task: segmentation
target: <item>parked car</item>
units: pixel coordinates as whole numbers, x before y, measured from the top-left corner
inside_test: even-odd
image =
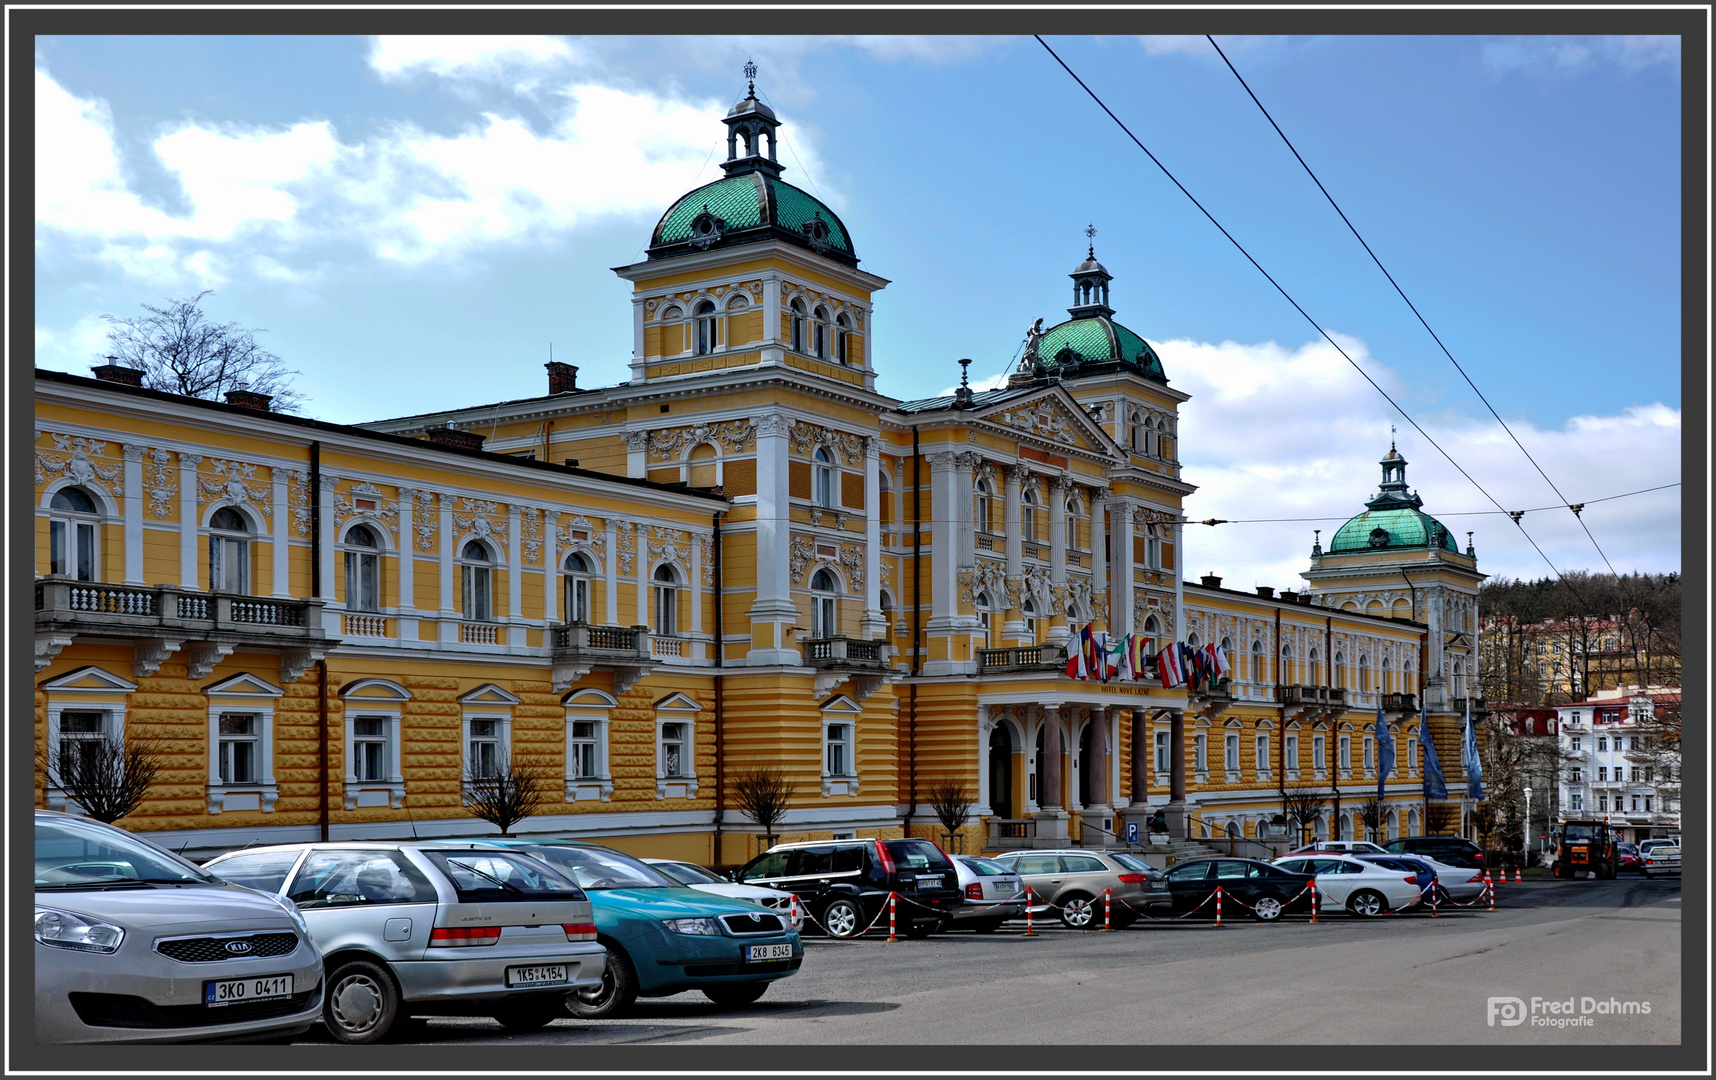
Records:
[[[1481,896],[1484,890],[1484,873],[1481,869],[1453,866],[1423,855],[1362,856],[1358,858],[1392,868],[1396,867],[1420,873],[1419,884],[1422,889],[1433,883],[1443,897],[1456,903],[1467,903]]]
[[[649,858],[644,858],[644,862],[678,885],[699,891],[746,901],[771,909],[788,921],[793,930],[802,932],[803,912],[792,893],[729,881],[698,865],[684,861]]]
[[[907,937],[924,937],[943,927],[963,902],[953,862],[932,842],[918,837],[883,841],[878,839],[806,842],[776,845],[734,872],[734,881],[778,889],[798,895],[813,922],[834,938],[854,937],[885,917],[890,892],[897,893],[896,924]]]
[[[1428,890],[1437,883],[1437,874],[1429,865],[1412,856],[1360,854],[1356,856],[1364,861],[1386,868],[1413,874],[1415,883],[1420,890]]]
[[[37,810],[34,819],[34,1034],[36,1043],[168,1042],[194,1040],[286,1039],[308,1030],[321,1012],[324,966],[301,916],[290,902],[229,883],[120,829],[84,818]]]
[[[600,985],[605,957],[593,924],[590,901],[576,883],[548,865],[525,854],[475,847],[471,842],[295,843],[246,849],[211,860],[204,868],[232,882],[282,894],[298,905],[330,975],[322,1020],[336,1040],[353,1044],[379,1042],[402,1017],[432,1015],[490,1016],[510,1030],[534,1030],[564,1016],[567,992]]]
[[[1384,845],[1389,852],[1427,856],[1439,862],[1456,867],[1482,869],[1485,864],[1484,854],[1480,846],[1465,837],[1449,836],[1417,836],[1400,838]]]
[[[954,913],[949,926],[955,929],[971,929],[979,933],[993,933],[1008,919],[1023,916],[1025,891],[1022,879],[1001,863],[985,857],[957,855],[951,856],[964,902]]]
[[[1333,853],[1326,853],[1314,856],[1288,856],[1274,860],[1274,864],[1302,878],[1308,875],[1314,876],[1317,884],[1320,912],[1345,910],[1358,917],[1370,917],[1418,904],[1423,898],[1415,875],[1373,864],[1356,857]]]
[[[786,917],[744,901],[683,887],[637,858],[604,846],[574,840],[486,840],[487,844],[532,854],[571,875],[589,895],[599,940],[609,952],[600,985],[576,990],[566,1002],[574,1017],[603,1019],[626,1014],[637,997],[662,997],[697,989],[717,1005],[748,1005],[763,996],[770,984],[799,970],[803,960],[803,944]]]
[[[1295,855],[1320,852],[1330,852],[1346,854],[1366,854],[1385,855],[1389,853],[1383,846],[1367,841],[1318,841],[1302,846],[1286,854]]]
[[[1019,875],[1032,894],[1033,915],[1055,909],[1064,925],[1078,930],[1103,924],[1104,890],[1108,890],[1112,908],[1111,923],[1118,928],[1130,925],[1145,908],[1160,905],[1167,893],[1162,874],[1132,854],[1086,849],[1063,850],[1025,850],[1006,852],[993,858]]]
[[[1643,875],[1648,879],[1660,874],[1681,874],[1681,851],[1678,838],[1645,840],[1640,845]]]
[[[1214,903],[1207,903],[1219,884],[1223,891],[1224,916],[1233,918],[1246,908],[1257,921],[1273,922],[1289,911],[1309,913],[1311,909],[1310,877],[1260,860],[1244,858],[1208,858],[1185,861],[1169,868],[1165,875],[1169,905],[1173,912],[1181,914],[1197,911],[1202,915],[1214,917]],[[1229,900],[1244,904],[1244,909],[1226,906]]]
[[[1622,842],[1617,845],[1618,871],[1643,871],[1643,861],[1638,846],[1628,842]]]

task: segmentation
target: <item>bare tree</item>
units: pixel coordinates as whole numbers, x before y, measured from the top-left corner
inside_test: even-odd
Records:
[[[733,782],[733,794],[737,808],[763,830],[768,847],[774,844],[775,828],[784,817],[797,790],[796,786],[788,781],[781,769],[771,766],[754,766],[735,775]]]
[[[1379,837],[1385,813],[1384,804],[1374,796],[1360,802],[1357,811],[1357,816],[1368,831],[1368,838],[1374,840]]]
[[[291,387],[291,377],[299,373],[287,368],[280,357],[261,346],[254,336],[263,329],[242,327],[236,322],[216,323],[209,320],[199,305],[211,289],[190,298],[168,299],[165,306],[141,305],[147,315],[126,318],[104,313],[102,317],[109,325],[108,354],[99,359],[144,370],[144,385],[155,390],[218,401],[229,390],[244,389],[273,396],[273,409],[289,412],[302,402],[302,396]]]
[[[90,818],[109,824],[135,812],[148,795],[162,769],[169,762],[169,748],[162,740],[135,737],[123,741],[117,738],[87,739],[63,739],[39,756],[39,765],[49,788],[59,789]]]
[[[1428,803],[1425,808],[1424,817],[1424,825],[1425,835],[1433,836],[1451,834],[1458,826],[1458,808],[1444,803]]]
[[[968,786],[951,782],[941,782],[932,786],[928,793],[933,811],[946,832],[950,848],[962,848],[962,841],[959,835],[960,831],[969,821],[971,809],[971,796]]]
[[[1286,789],[1283,794],[1283,815],[1292,828],[1295,836],[1300,843],[1305,840],[1305,830],[1321,817],[1329,797],[1326,793],[1307,786]]]
[[[467,774],[464,780],[464,799],[472,815],[497,827],[502,836],[507,836],[513,826],[540,811],[548,800],[551,776],[545,763],[534,761],[501,761],[491,770],[481,774]]]

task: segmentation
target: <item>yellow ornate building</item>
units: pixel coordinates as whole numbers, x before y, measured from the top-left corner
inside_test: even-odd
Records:
[[[733,777],[757,765],[780,767],[797,788],[782,830],[789,836],[941,834],[929,804],[937,784],[964,784],[975,803],[963,846],[1109,842],[1158,816],[1178,835],[1279,836],[1286,792],[1316,787],[1332,796],[1317,833],[1360,834],[1352,808],[1377,792],[1370,732],[1380,709],[1395,728],[1402,766],[1387,790],[1385,835],[1422,831],[1420,698],[1454,796],[1460,787],[1457,719],[1475,636],[1476,565],[1405,490],[1404,461],[1391,450],[1380,495],[1312,559],[1307,592],[1246,594],[1184,579],[1179,403],[1154,349],[1112,317],[1109,273],[1091,252],[1074,271],[1068,320],[1029,332],[1023,359],[1004,387],[903,403],[875,392],[874,297],[888,282],[861,269],[851,232],[827,206],[780,179],[773,112],[750,95],[729,113],[726,176],[679,199],[654,228],[644,261],[614,271],[633,286],[630,379],[614,387],[579,388],[575,366],[550,363],[546,395],[346,427],[271,412],[261,396],[235,391],[221,404],[142,389],[138,373],[107,365],[92,378],[37,372],[37,729],[40,748],[129,732],[169,738],[176,754],[150,799],[126,824],[197,852],[285,839],[469,835],[490,830],[464,806],[462,780],[504,761],[544,764],[555,775],[552,802],[518,829],[603,839],[635,851],[729,864],[756,852],[760,831],[735,804]],[[1068,679],[1060,645],[1082,624],[1225,648],[1231,680],[1204,691]],[[67,804],[40,776],[42,805]]]

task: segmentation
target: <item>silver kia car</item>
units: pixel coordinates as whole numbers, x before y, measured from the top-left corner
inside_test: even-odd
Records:
[[[380,1041],[401,1017],[431,1015],[490,1016],[511,1031],[535,1030],[564,1016],[568,992],[601,986],[607,951],[598,941],[590,901],[578,885],[551,866],[524,853],[451,842],[331,843],[249,848],[213,859],[204,867],[229,881],[284,895],[299,908],[326,963],[328,987],[322,1019],[333,1037],[350,1044]]]
[[[120,829],[83,818],[39,810],[35,814],[35,1042],[48,1043],[159,1042],[290,1038],[307,1030],[319,1016],[323,1000],[323,965],[303,919],[289,901],[235,886]]]

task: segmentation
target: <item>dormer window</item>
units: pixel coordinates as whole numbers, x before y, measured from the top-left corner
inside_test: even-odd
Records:
[[[705,205],[704,211],[696,216],[691,223],[691,244],[700,249],[706,249],[721,239],[725,225],[724,220],[710,213]]]

